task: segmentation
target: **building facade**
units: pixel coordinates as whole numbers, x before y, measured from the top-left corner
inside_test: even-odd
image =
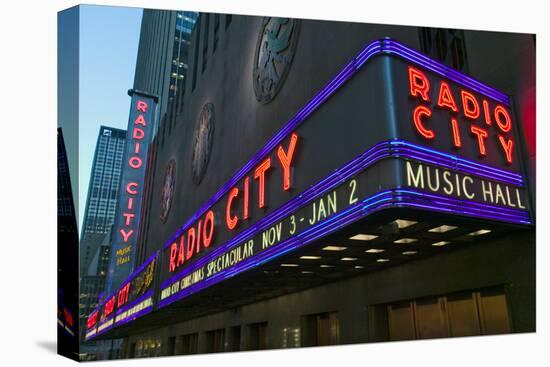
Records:
[[[74,359],[77,357],[74,352],[78,350],[78,342],[76,314],[78,309],[78,232],[68,160],[62,130],[58,127],[57,134],[57,217],[58,250],[57,265],[58,304],[57,319],[58,341],[60,353]]]
[[[198,13],[183,11],[175,11],[148,9],[144,9],[141,28],[134,84],[134,89],[148,92],[159,96],[159,107],[157,113],[161,119],[168,110],[168,105],[175,97],[177,93],[183,92],[187,71],[189,66],[188,53],[190,36],[196,20]]]
[[[109,234],[114,223],[115,213],[118,197],[123,156],[125,148],[126,134],[125,130],[101,126],[97,141],[91,173],[81,233],[80,250],[80,272],[81,276],[88,273],[90,264],[102,242]]]
[[[101,295],[105,290],[105,285],[110,259],[111,245],[109,242],[110,237],[106,236],[103,242],[97,250],[90,264],[88,273],[81,278],[80,287],[80,303],[81,305],[80,314],[82,318],[88,315],[97,307],[101,300]]]
[[[138,357],[509,333],[535,331],[535,44],[533,35],[211,14],[200,14],[191,37],[189,73],[182,98],[184,107],[172,124],[162,124],[155,139],[146,197],[146,211],[140,225],[140,268],[127,281],[129,290],[153,271],[156,281],[148,288],[125,298],[112,318],[106,317],[88,330],[89,338],[124,339],[122,356]],[[127,314],[131,305],[142,311],[129,321]]]

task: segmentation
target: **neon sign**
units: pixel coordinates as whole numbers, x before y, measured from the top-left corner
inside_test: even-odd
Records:
[[[144,299],[125,307],[132,307],[132,313],[139,313],[146,307],[162,308],[200,291],[311,243],[377,211],[410,208],[515,224],[532,224],[524,180],[518,165],[519,156],[514,143],[516,136],[508,96],[394,41],[386,39],[369,44],[333,79],[284,125],[282,129],[165,242],[160,259],[160,280],[157,292],[158,304],[153,306]],[[362,104],[345,119],[327,118],[317,109],[353,77],[360,80],[347,87],[347,95],[357,95],[365,83],[374,83],[372,76],[384,73],[378,80],[392,80],[391,89],[387,84],[370,86],[373,94],[362,99]],[[339,155],[324,154],[319,148],[331,147],[336,140],[339,145]],[[316,128],[315,134],[304,133],[305,120]],[[373,62],[366,73],[358,73],[369,59]],[[344,111],[336,98],[331,104],[333,110]],[[377,122],[376,129],[365,129],[365,125]],[[314,165],[316,176],[308,175]]]
[[[95,311],[91,313],[87,319],[87,329],[90,329],[96,326],[98,317],[98,311]]]
[[[202,217],[176,238],[169,246],[169,257],[168,268],[170,273],[177,272],[194,257],[199,256],[204,250],[209,248],[215,239],[214,235],[217,224],[226,227],[218,230],[236,230],[241,221],[251,220],[250,215],[250,205],[254,205],[259,209],[265,208],[268,204],[266,197],[266,188],[270,185],[278,185],[284,192],[289,192],[292,187],[292,175],[295,162],[295,153],[299,139],[298,134],[292,133],[287,145],[279,144],[273,159],[270,155],[256,166],[251,174],[244,177],[240,185],[233,186],[225,199],[225,204],[222,211],[224,215],[223,220],[215,219],[215,213],[219,211],[210,210]],[[282,183],[271,182],[269,172],[276,169],[282,170]],[[257,193],[255,200],[251,201],[250,194],[251,190]]]
[[[460,99],[455,96],[447,81],[441,80],[438,88],[432,87],[426,73],[415,67],[408,66],[410,96],[416,99],[418,103],[413,112],[413,122],[416,130],[425,140],[436,139],[436,132],[428,124],[434,108],[439,108],[449,111],[449,122],[452,126],[452,139],[454,148],[458,149],[462,148],[462,136],[470,136],[476,141],[479,156],[483,157],[487,155],[487,141],[490,129],[496,134],[499,150],[505,160],[508,164],[513,163],[514,147],[514,139],[508,135],[512,128],[512,118],[509,110],[501,104],[495,103],[489,98],[485,97],[480,102],[474,94],[460,87]],[[461,115],[464,120],[459,123],[457,119]],[[457,104],[456,100],[462,102]]]
[[[112,328],[131,321],[152,311],[154,303],[153,294],[153,289],[158,260],[158,253],[154,253],[150,258],[131,274],[125,282],[109,298],[90,314],[87,320],[87,329],[86,340],[106,332]]]
[[[148,145],[151,138],[157,98],[142,92],[130,90],[129,94],[132,98],[126,138],[126,147],[123,170],[120,185],[118,205],[113,232],[112,256],[107,284],[107,293],[116,288],[129,276],[133,269],[134,256],[141,211]]]
[[[273,194],[274,187],[266,177],[276,168],[284,170],[283,191],[289,191],[293,183],[289,169],[294,161],[294,150],[301,140],[298,126],[325,100],[350,78],[373,55],[396,54],[410,63],[401,60],[392,64],[390,79],[406,83],[395,83],[393,99],[403,101],[396,115],[405,117],[396,119],[396,134],[386,136],[392,140],[373,145],[381,150],[376,159],[398,158],[402,178],[393,177],[389,169],[385,176],[378,175],[378,187],[408,186],[414,189],[402,193],[410,202],[394,203],[395,207],[408,206],[436,211],[446,206],[420,205],[415,193],[423,191],[442,198],[449,206],[448,211],[465,215],[521,223],[530,223],[522,177],[507,170],[514,162],[514,140],[512,136],[512,120],[508,105],[508,97],[497,91],[423,56],[391,40],[383,40],[369,45],[332,81],[284,126],[279,133],[206,204],[199,210],[223,214],[223,220],[216,220],[218,237],[222,231],[236,232],[226,242],[217,239],[204,256],[187,263],[173,261],[183,249],[181,243],[182,233],[165,245],[165,257],[169,254],[169,277],[161,283],[160,308],[194,289],[194,284],[210,284],[226,270],[252,257],[257,265],[259,253],[265,250],[265,242],[280,249],[282,228],[277,221],[293,212],[284,210],[288,205],[295,211],[307,205],[313,205],[310,209],[317,212],[318,217],[300,222],[313,226],[330,214],[336,214],[336,199],[310,203],[303,193],[283,205],[275,204],[278,210],[259,220],[249,215],[249,202],[253,201],[259,208],[266,208],[267,189]],[[446,146],[446,152],[401,140],[400,136],[419,143],[426,142],[435,147]],[[501,159],[503,169],[474,162],[488,157],[491,165]],[[184,226],[192,235],[197,224],[196,219],[193,225],[189,220]],[[293,223],[290,235],[295,235],[300,226]],[[323,191],[313,185],[315,194],[320,195]],[[255,197],[251,198],[251,181],[254,185]],[[446,126],[441,128],[443,117],[447,119]],[[462,159],[456,154],[463,154],[471,159]],[[274,161],[278,157],[280,165],[275,168]],[[499,211],[496,206],[508,207]],[[273,239],[266,242],[263,236]],[[285,165],[287,156],[290,164]],[[462,204],[461,200],[472,201]]]

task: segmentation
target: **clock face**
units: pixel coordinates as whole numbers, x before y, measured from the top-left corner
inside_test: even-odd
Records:
[[[263,20],[258,37],[254,63],[253,77],[254,89],[257,100],[262,103],[268,103],[273,99],[281,88],[290,68],[296,48],[298,37],[300,22],[299,20],[288,18],[276,18],[266,17]]]
[[[175,183],[175,160],[171,159],[168,164],[164,179],[164,182],[161,194],[161,205],[160,218],[163,223],[165,223],[169,214],[171,206]]]
[[[214,113],[214,106],[210,103],[206,103],[203,107],[198,119],[193,138],[192,169],[192,179],[195,184],[199,185],[203,178],[207,168],[212,147],[215,120]]]

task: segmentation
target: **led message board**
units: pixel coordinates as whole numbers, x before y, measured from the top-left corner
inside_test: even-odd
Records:
[[[517,128],[506,95],[390,39],[370,43],[354,58],[253,157],[164,244],[160,258],[158,308],[164,307],[199,291],[310,243],[377,211],[395,208],[411,208],[522,225],[531,223],[527,192],[521,169]]]
[[[138,91],[130,90],[131,103],[126,140],[126,149],[124,159],[119,194],[118,204],[113,231],[112,255],[107,282],[107,293],[116,288],[128,277],[134,268],[135,255],[138,229],[140,219],[147,159],[147,153],[153,130],[157,97]]]

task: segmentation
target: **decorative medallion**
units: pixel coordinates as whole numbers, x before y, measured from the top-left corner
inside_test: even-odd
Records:
[[[212,147],[215,119],[213,103],[206,103],[203,107],[197,122],[194,134],[192,147],[193,151],[192,156],[192,179],[195,184],[199,185],[203,178],[207,168]]]
[[[165,223],[169,214],[171,206],[174,191],[175,181],[175,160],[171,159],[168,164],[164,179],[164,182],[161,195],[161,205],[160,218],[163,223]]]
[[[257,43],[254,61],[253,79],[254,89],[257,100],[261,103],[267,103],[274,99],[274,98],[281,88],[290,68],[291,63],[295,52],[299,33],[300,21],[295,19],[287,18],[277,18],[265,17],[260,30]]]

